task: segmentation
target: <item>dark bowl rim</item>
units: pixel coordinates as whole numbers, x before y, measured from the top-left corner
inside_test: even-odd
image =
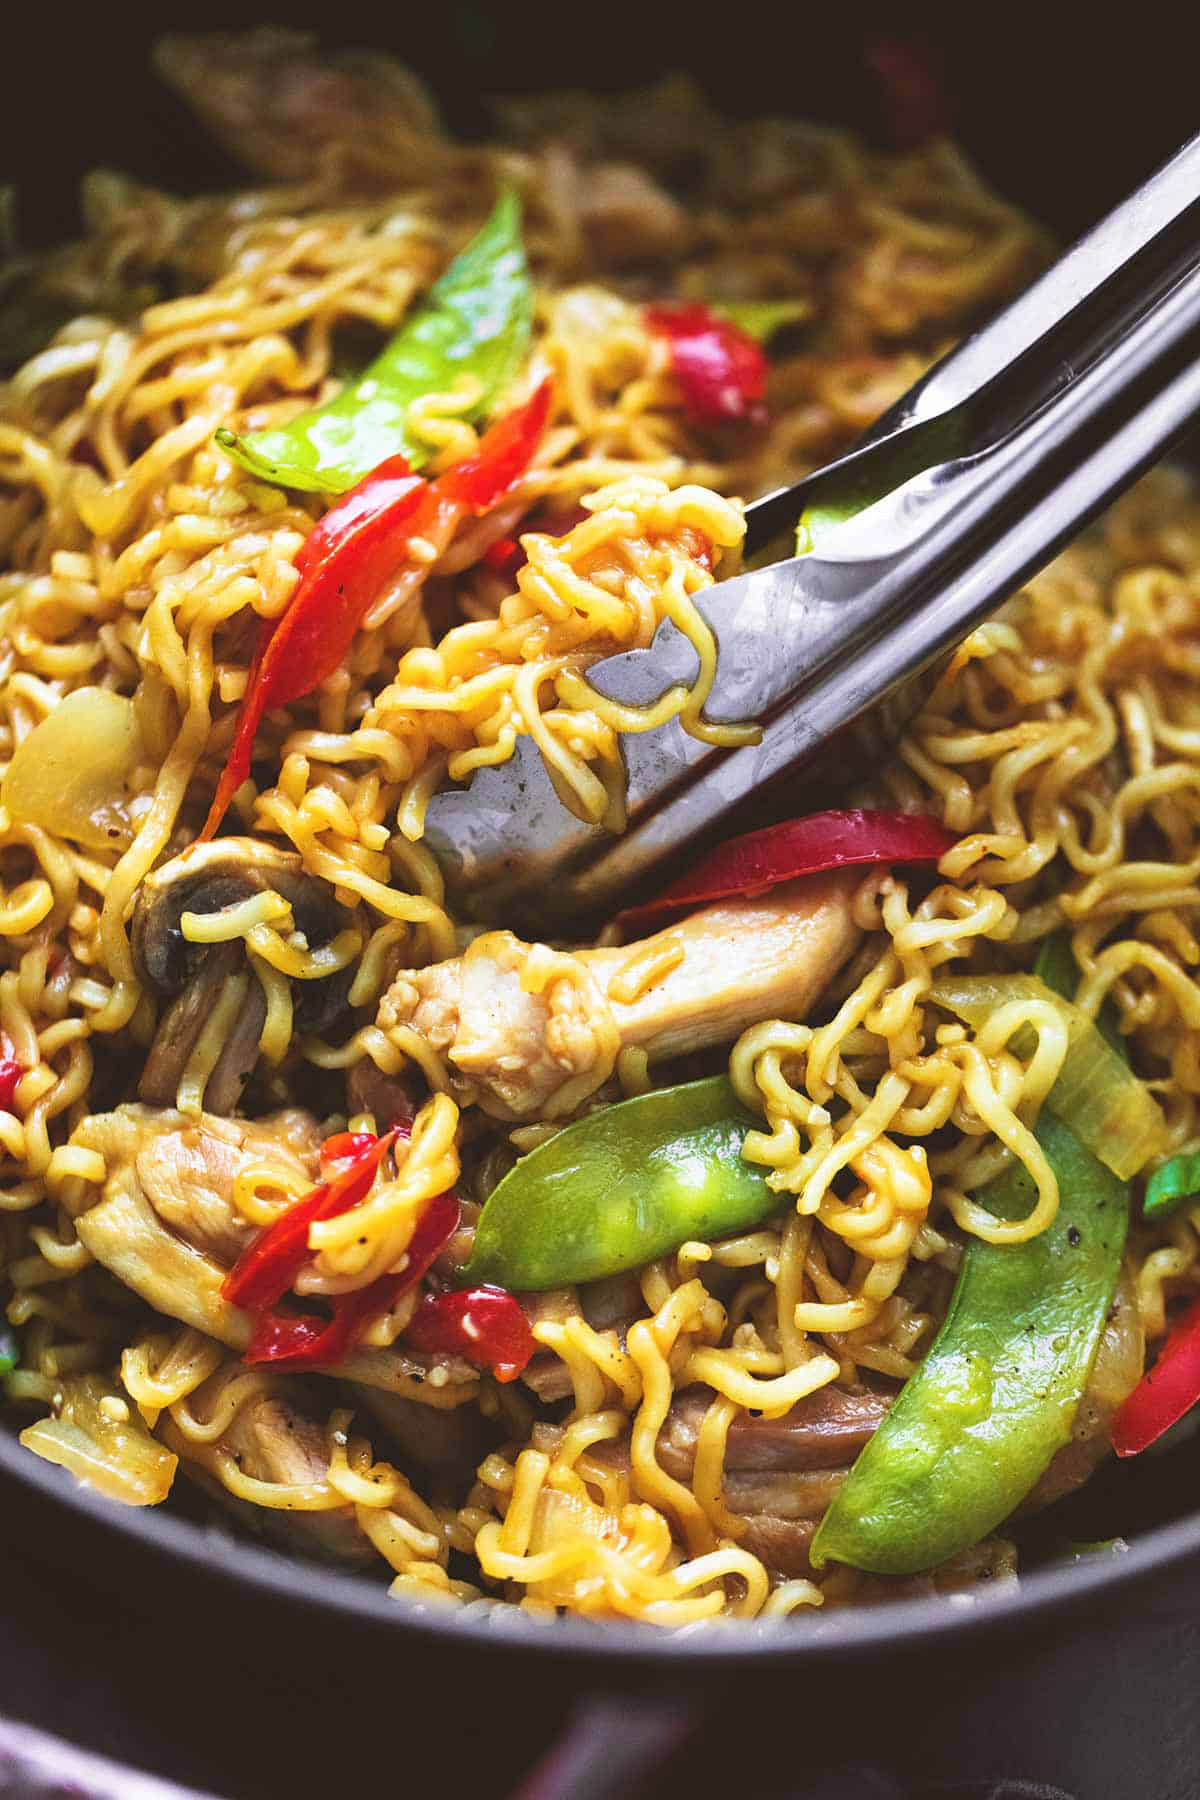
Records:
[[[698,1670],[891,1656],[919,1642],[925,1647],[980,1638],[1126,1590],[1200,1554],[1200,1512],[1150,1529],[1124,1551],[1032,1571],[1017,1583],[962,1594],[929,1596],[837,1610],[823,1617],[815,1610],[799,1620],[701,1622],[669,1634],[645,1625],[574,1618],[538,1619],[514,1606],[468,1607],[389,1596],[385,1583],[294,1557],[233,1535],[229,1527],[203,1524],[159,1509],[137,1508],[109,1499],[23,1448],[10,1429],[0,1426],[0,1477],[10,1478],[66,1514],[80,1514],[133,1547],[168,1558],[194,1575],[210,1576],[268,1598],[447,1647],[560,1657],[609,1667]]]

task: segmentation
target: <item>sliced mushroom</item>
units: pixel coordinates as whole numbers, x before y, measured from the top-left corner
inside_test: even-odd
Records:
[[[143,1101],[162,1106],[174,1106],[183,1074],[204,1028],[218,1004],[227,981],[245,970],[245,959],[240,943],[207,945],[208,954],[198,959],[194,973],[163,1013],[139,1080],[138,1091]],[[258,1060],[261,1036],[266,1017],[266,1002],[259,982],[252,980],[245,984],[242,1001],[203,1091],[205,1108],[215,1115],[233,1114],[245,1085]]]
[[[155,1106],[173,1105],[190,1058],[230,980],[248,972],[243,942],[193,943],[184,936],[181,923],[184,913],[213,914],[260,893],[275,892],[290,905],[296,928],[311,950],[326,944],[353,925],[353,915],[335,901],[327,884],[306,873],[298,855],[245,836],[195,844],[145,877],[132,918],[131,943],[138,970],[146,984],[171,1002],[164,1010],[139,1085],[140,1098]],[[211,1114],[232,1114],[257,1061],[267,1006],[258,980],[245,981],[241,1000],[202,1094],[204,1109]],[[325,1031],[345,1012],[353,971],[347,968],[335,974],[292,984],[295,1024],[304,1031]]]

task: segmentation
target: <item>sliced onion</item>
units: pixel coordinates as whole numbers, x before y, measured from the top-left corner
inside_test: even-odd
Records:
[[[136,766],[147,759],[132,700],[104,688],[86,687],[69,694],[18,746],[0,785],[0,796],[14,821],[36,825],[96,850],[126,847],[133,833],[127,809],[129,780]]]
[[[179,1459],[152,1436],[135,1406],[118,1393],[113,1382],[95,1374],[63,1380],[63,1398],[58,1414],[27,1427],[20,1435],[22,1445],[51,1462],[68,1469],[76,1478],[112,1499],[131,1505],[153,1505],[167,1499]],[[110,1416],[113,1398],[123,1403],[128,1417]]]
[[[1026,1000],[1056,1009],[1067,1027],[1068,1046],[1063,1066],[1045,1103],[1111,1171],[1124,1180],[1133,1176],[1161,1151],[1165,1129],[1164,1118],[1154,1098],[1084,1012],[1058,995],[1035,975],[1011,975],[946,977],[934,982],[929,998],[978,1031],[998,1007]],[[1027,1055],[1034,1045],[1032,1027],[1014,1033],[1011,1047],[1017,1055]]]

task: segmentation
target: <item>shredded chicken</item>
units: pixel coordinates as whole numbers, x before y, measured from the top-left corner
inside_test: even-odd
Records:
[[[860,935],[850,910],[856,872],[844,871],[785,884],[760,897],[718,903],[635,945],[559,955],[500,931],[478,938],[462,957],[398,975],[381,1004],[378,1023],[385,1032],[413,1031],[441,1055],[455,1098],[505,1120],[563,1116],[608,1079],[618,1049],[637,1046],[654,1062],[733,1039],[747,1026],[768,1016],[801,1017],[853,951]],[[634,960],[652,972],[643,991],[626,996]]]
[[[345,1564],[360,1565],[373,1561],[374,1549],[359,1527],[353,1505],[324,1510],[263,1507],[236,1497],[210,1470],[217,1457],[229,1457],[243,1476],[273,1485],[310,1486],[324,1482],[329,1464],[329,1448],[317,1405],[307,1410],[303,1386],[291,1379],[255,1394],[236,1407],[229,1423],[215,1440],[194,1441],[166,1413],[159,1422],[158,1435],[179,1457],[188,1474],[245,1524],[282,1546]],[[188,1409],[200,1420],[208,1419],[235,1368],[222,1368],[191,1397]]]
[[[414,139],[436,142],[436,118],[427,91],[407,69],[386,55],[352,51],[318,52],[312,35],[269,25],[250,32],[168,37],[154,53],[158,71],[192,106],[233,155],[272,179],[297,181],[315,176],[332,149],[351,154],[361,144],[354,168],[364,179],[375,173],[375,164],[414,148]]]
[[[855,1458],[881,1422],[891,1401],[887,1395],[869,1392],[855,1394],[828,1386],[803,1399],[780,1419],[770,1420],[739,1413],[730,1426],[725,1453],[724,1499],[744,1525],[738,1541],[763,1561],[775,1576],[788,1578],[812,1575],[808,1551],[818,1526]],[[696,1385],[676,1395],[657,1441],[656,1456],[663,1469],[676,1480],[691,1484],[699,1429],[713,1396],[710,1389]],[[592,1446],[592,1457],[628,1467],[629,1443],[624,1439]],[[535,1428],[535,1442],[549,1448],[559,1427],[543,1425]]]
[[[740,1412],[731,1424],[726,1445],[724,1495],[729,1508],[747,1522],[740,1542],[777,1574],[786,1578],[810,1575],[809,1549],[817,1527],[857,1455],[882,1421],[890,1403],[888,1396],[870,1392],[853,1394],[828,1386],[812,1393],[779,1419],[755,1418]],[[690,1388],[676,1396],[658,1441],[657,1456],[664,1469],[678,1480],[691,1482],[698,1432],[713,1394],[706,1388]]]
[[[100,1188],[90,1188],[76,1226],[78,1236],[95,1259],[150,1305],[237,1350],[244,1350],[250,1337],[250,1317],[224,1298],[221,1287],[228,1270],[255,1230],[234,1206],[233,1189],[238,1170],[254,1167],[297,1178],[302,1189],[316,1180],[319,1129],[309,1116],[293,1109],[256,1122],[221,1120],[205,1114],[197,1121],[176,1112],[131,1105],[85,1119],[72,1141],[102,1154],[108,1174]],[[337,1371],[371,1385],[416,1397],[434,1407],[453,1407],[474,1394],[478,1376],[461,1357],[419,1355],[395,1346],[355,1349]]]
[[[479,1463],[500,1438],[500,1428],[473,1406],[437,1411],[399,1395],[366,1385],[353,1384],[356,1396],[379,1428],[379,1444],[409,1475],[426,1478],[458,1500],[464,1497]]]
[[[231,1196],[240,1169],[268,1167],[302,1190],[318,1181],[319,1129],[309,1115],[295,1108],[258,1121],[232,1120],[204,1115],[196,1122],[176,1112],[133,1104],[87,1118],[73,1141],[102,1154],[111,1180],[125,1173],[134,1180],[156,1214],[182,1239],[229,1266],[237,1259],[256,1229],[236,1211]]]

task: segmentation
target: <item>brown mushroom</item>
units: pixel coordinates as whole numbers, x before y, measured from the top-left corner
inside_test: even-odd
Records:
[[[183,913],[215,913],[262,892],[277,892],[290,906],[296,927],[311,950],[325,944],[353,925],[353,915],[334,900],[329,886],[305,872],[299,856],[248,837],[225,837],[210,843],[196,843],[149,874],[142,885],[132,919],[131,942],[136,965],[144,983],[167,1000],[139,1084],[140,1099],[152,1105],[173,1106],[186,1065],[230,977],[249,972],[243,942],[193,943],[182,934]],[[243,999],[204,1088],[204,1110],[221,1115],[232,1114],[257,1061],[267,1006],[258,980],[246,981]],[[349,967],[333,975],[292,983],[295,1024],[304,1031],[325,1031],[346,1011],[353,970]]]

